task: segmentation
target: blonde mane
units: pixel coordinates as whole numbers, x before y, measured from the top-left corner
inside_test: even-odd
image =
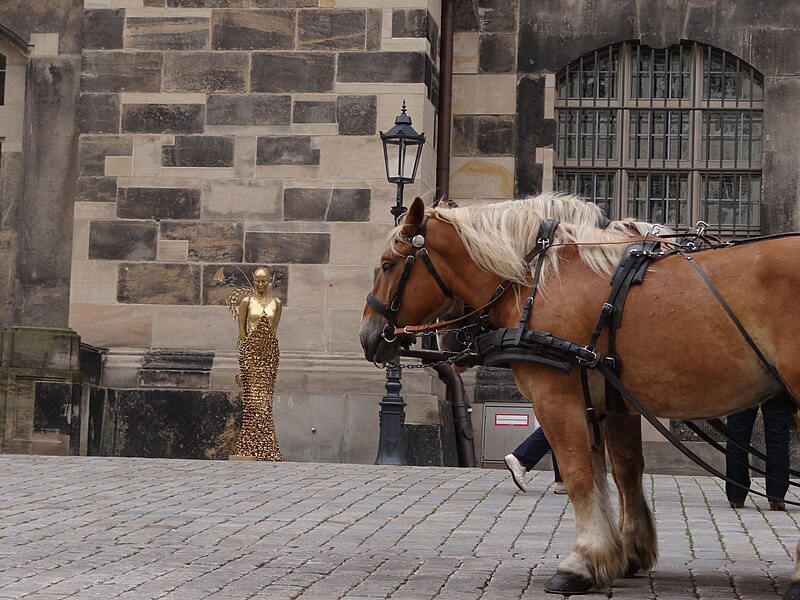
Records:
[[[601,208],[578,197],[561,194],[549,193],[537,196],[497,203],[456,208],[428,208],[425,213],[449,223],[456,229],[472,260],[482,268],[503,278],[521,284],[529,284],[536,261],[525,263],[523,259],[537,244],[541,219],[557,219],[560,223],[555,234],[555,243],[589,244],[578,246],[580,257],[587,266],[599,275],[610,277],[626,248],[626,244],[598,244],[598,242],[615,242],[652,231],[654,225],[629,219],[610,222],[605,229],[601,228],[606,219]],[[540,279],[539,289],[544,292],[547,280],[558,273],[559,251],[547,252]],[[400,254],[399,243],[403,241],[399,236],[401,227],[397,227],[390,234],[390,247],[394,253]]]

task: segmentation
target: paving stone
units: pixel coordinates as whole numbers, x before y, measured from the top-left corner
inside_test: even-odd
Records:
[[[2,507],[0,518],[0,598],[29,597],[36,600],[121,598],[125,600],[222,598],[300,598],[304,600],[393,597],[399,600],[491,598],[543,599],[543,587],[572,545],[575,521],[569,501],[551,493],[552,473],[531,472],[528,494],[519,493],[502,470],[300,463],[259,463],[131,458],[0,456]],[[788,584],[797,533],[793,507],[786,513],[771,513],[758,498],[737,514],[729,510],[722,487],[710,477],[646,476],[645,489],[654,490],[654,509],[660,530],[660,560],[654,572],[616,581],[611,589],[586,594],[585,598],[745,599],[778,598]],[[164,294],[201,287],[193,277],[200,265],[122,264],[120,270],[152,267],[152,281],[166,280]],[[134,414],[141,426],[129,425],[127,435],[146,435],[147,403],[160,402],[186,412],[179,391],[126,390],[143,397]],[[190,436],[189,429],[175,436]]]

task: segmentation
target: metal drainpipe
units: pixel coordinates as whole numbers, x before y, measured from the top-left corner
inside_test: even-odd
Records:
[[[442,200],[449,199],[449,187],[451,140],[452,102],[453,54],[454,20],[454,6],[455,0],[443,0],[440,57],[440,77],[438,122],[436,191],[433,205],[435,206]]]
[[[476,461],[473,438],[474,438],[470,410],[466,396],[462,379],[452,366],[446,365],[437,365],[433,367],[450,392],[456,437],[456,449],[460,467],[476,467]]]

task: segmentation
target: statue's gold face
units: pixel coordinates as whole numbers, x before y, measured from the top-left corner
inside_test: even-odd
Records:
[[[258,270],[254,275],[253,279],[254,283],[254,287],[256,291],[259,295],[263,295],[267,290],[269,286],[270,278],[269,273],[266,273],[262,270]]]

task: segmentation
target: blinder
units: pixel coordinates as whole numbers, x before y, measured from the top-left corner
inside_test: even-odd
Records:
[[[388,306],[381,302],[371,291],[367,296],[366,300],[368,305],[387,319],[388,323],[384,328],[382,334],[383,339],[388,343],[396,341],[398,337],[394,331],[397,327],[396,318],[408,279],[418,254],[425,265],[427,270],[447,298],[454,298],[453,294],[441,278],[435,268],[425,247],[425,233],[427,222],[427,217],[413,236],[405,237],[401,240],[410,243],[412,247],[411,252],[406,258],[403,269],[394,294]]]

